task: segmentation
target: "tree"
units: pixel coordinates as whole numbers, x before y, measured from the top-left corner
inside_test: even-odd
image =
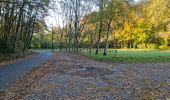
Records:
[[[150,17],[151,23],[152,23],[156,25],[157,26],[161,24],[165,24],[165,26],[170,23],[170,9],[169,4],[170,6],[170,1],[168,0],[149,0],[148,3],[147,9],[146,9],[148,14],[147,15],[149,19]],[[166,28],[165,29],[166,31]]]
[[[104,1],[103,0],[99,0],[99,16],[98,14],[99,18],[99,26],[98,37],[97,44],[96,53],[94,54],[98,54],[100,46],[101,38],[101,36],[103,24],[102,20],[103,22],[103,13],[104,5]]]
[[[109,39],[111,31],[111,29],[115,28],[116,24],[114,23],[117,23],[117,19],[120,18],[121,18],[125,19],[127,15],[129,8],[127,2],[123,0],[110,0],[112,1],[107,1],[106,9],[104,11],[105,18],[107,23],[107,27],[106,38],[106,42],[104,51],[103,55],[107,55],[107,53],[109,46]],[[125,8],[127,9],[123,11],[124,8]],[[111,25],[112,23],[112,27]]]
[[[35,24],[37,24],[37,21],[43,21],[44,16],[45,17],[47,10],[47,9],[49,2],[48,0],[36,0],[38,1],[22,0],[19,1],[15,0],[7,0],[9,1],[3,0],[5,1],[0,1],[0,30],[1,34],[0,39],[0,52],[7,53],[14,53],[17,51],[23,51],[27,50],[30,46],[35,27]]]

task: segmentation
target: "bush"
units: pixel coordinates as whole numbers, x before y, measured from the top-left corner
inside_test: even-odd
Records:
[[[158,49],[158,46],[155,44],[148,44],[147,47],[148,45],[148,49]]]
[[[166,49],[170,48],[166,45],[163,45],[159,46],[159,49]]]
[[[30,51],[26,51],[24,52],[20,52],[12,54],[13,53],[8,53],[4,54],[0,53],[0,62],[9,61],[13,60],[17,58],[23,58],[34,53],[35,52]]]
[[[155,44],[149,44],[145,45],[143,42],[143,44],[139,44],[138,47],[140,49],[157,49],[159,47]],[[146,46],[147,46],[147,47],[146,48]]]

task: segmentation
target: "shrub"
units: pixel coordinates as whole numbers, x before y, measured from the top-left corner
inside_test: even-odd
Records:
[[[143,44],[139,44],[138,47],[140,49],[157,49],[159,47],[155,44],[149,44],[145,45],[143,42]]]
[[[159,49],[166,49],[170,48],[166,45],[163,45],[159,46]]]

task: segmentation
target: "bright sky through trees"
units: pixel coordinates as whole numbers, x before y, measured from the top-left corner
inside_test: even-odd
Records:
[[[62,23],[62,16],[61,15],[56,13],[56,11],[50,9],[49,12],[49,16],[48,16],[45,18],[47,26],[51,28],[53,26],[59,26],[59,24],[61,28],[63,24],[62,25],[63,21]],[[135,0],[135,2],[139,2],[141,0]],[[57,5],[58,5],[58,4],[57,3]]]

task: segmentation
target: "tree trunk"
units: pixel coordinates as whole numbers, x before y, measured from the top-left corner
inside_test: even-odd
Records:
[[[32,29],[31,33],[28,44],[29,47],[28,48],[30,47],[33,35],[34,31],[35,23],[36,18],[35,17],[32,23],[33,25],[32,24]]]
[[[23,9],[25,5],[25,3],[23,3],[21,8],[20,9],[18,20],[15,33],[14,36],[13,42],[13,46],[12,49],[14,54],[15,50],[15,49],[18,36],[19,32],[18,34],[19,31],[21,19],[23,12],[24,9]]]
[[[92,32],[90,36],[91,39],[90,44],[90,48],[89,53],[93,52],[92,51],[93,43],[93,37]]]
[[[54,37],[53,26],[52,29],[52,53],[54,50]]]
[[[110,18],[109,17],[108,25],[108,29],[106,39],[106,45],[104,50],[104,54],[102,55],[107,55],[108,50],[109,46],[109,36],[111,28],[111,23],[112,19]]]
[[[62,50],[62,43],[63,31],[61,31],[60,34],[61,34],[60,37],[60,53]]]
[[[68,30],[67,25],[68,23],[66,21],[66,34],[65,38],[66,42],[66,51],[68,51],[68,44],[69,46],[68,41],[68,32],[67,28]]]
[[[103,9],[103,0],[101,0],[100,3],[100,11],[99,12],[100,16],[99,14],[100,18],[100,22],[99,26],[100,24],[99,28],[98,39],[97,44],[96,53],[94,54],[98,54],[100,46],[101,38],[102,26],[103,26],[102,19],[102,13],[101,13]]]

